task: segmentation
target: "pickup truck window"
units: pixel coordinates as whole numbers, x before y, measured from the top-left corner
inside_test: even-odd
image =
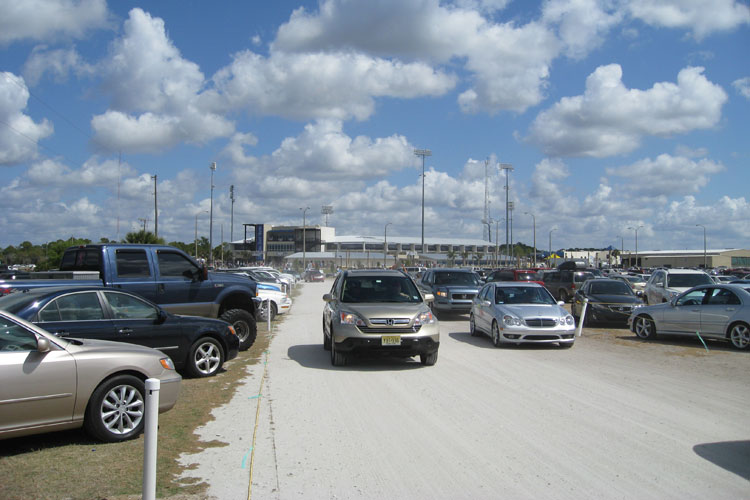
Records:
[[[126,278],[151,277],[151,274],[146,254],[144,250],[121,250],[117,249],[116,254],[117,277]]]
[[[100,251],[95,248],[80,248],[78,249],[66,251],[63,256],[60,268],[61,271],[101,271],[100,258]]]
[[[158,251],[157,254],[159,266],[159,272],[162,277],[173,277],[192,278],[198,274],[199,270],[193,263],[180,254],[169,252]]]

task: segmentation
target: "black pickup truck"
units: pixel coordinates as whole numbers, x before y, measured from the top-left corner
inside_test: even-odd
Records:
[[[231,323],[234,327],[240,340],[240,349],[245,350],[254,343],[257,332],[256,319],[259,301],[256,282],[246,277],[223,273],[210,273],[205,267],[177,248],[160,245],[120,244],[102,243],[68,248],[64,254],[58,271],[29,273],[29,279],[14,279],[0,280],[0,293],[9,293],[33,288],[55,286],[102,285],[134,292],[158,304],[166,310],[173,313],[218,318]]]

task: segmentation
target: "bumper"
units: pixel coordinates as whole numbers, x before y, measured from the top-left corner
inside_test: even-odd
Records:
[[[159,398],[159,413],[165,412],[171,409],[175,405],[179,395],[181,385],[182,377],[178,375],[160,379]]]
[[[439,299],[436,297],[434,301],[432,306],[434,310],[444,312],[463,312],[467,313],[470,312],[473,304],[473,300],[462,300],[460,301],[456,300],[450,301],[443,299]]]
[[[530,343],[537,344],[560,343],[574,343],[575,339],[575,326],[563,329],[543,328],[504,327],[500,331],[501,335],[500,338],[501,342],[515,344]]]
[[[292,300],[288,297],[283,298],[278,305],[277,312],[279,314],[284,314],[290,310],[292,305]]]
[[[397,356],[404,356],[409,357],[421,354],[430,354],[439,350],[439,342],[435,341],[430,337],[401,338],[401,345],[393,345],[383,346],[379,336],[372,338],[348,338],[341,342],[336,342],[336,350],[346,352],[379,354]]]

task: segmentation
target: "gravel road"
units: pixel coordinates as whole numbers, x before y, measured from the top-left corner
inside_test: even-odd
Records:
[[[468,334],[468,318],[460,316],[441,321],[441,343],[437,365],[425,368],[415,360],[362,359],[346,367],[332,367],[322,344],[322,296],[330,287],[331,282],[303,284],[292,310],[277,329],[265,362],[253,367],[230,404],[214,411],[215,419],[200,430],[202,440],[228,443],[181,459],[194,467],[184,475],[208,482],[210,495],[219,499],[350,499],[479,499],[483,498],[628,499],[750,499],[750,352],[736,352],[726,343],[709,343],[709,352],[695,339],[642,342],[624,328],[586,329],[571,350],[547,347],[494,348],[488,338],[474,338]]]

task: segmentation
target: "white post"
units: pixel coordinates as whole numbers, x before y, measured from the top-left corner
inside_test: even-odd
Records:
[[[271,298],[267,299],[267,328],[270,333],[271,330]]]
[[[581,312],[577,329],[577,335],[579,338],[582,334],[582,331],[583,325],[585,321],[585,316],[587,307],[589,300],[588,298],[584,298]]]
[[[143,479],[142,496],[143,500],[155,500],[156,482],[157,447],[158,429],[158,416],[160,383],[159,379],[150,378],[145,381],[146,396],[145,407],[144,446]]]

